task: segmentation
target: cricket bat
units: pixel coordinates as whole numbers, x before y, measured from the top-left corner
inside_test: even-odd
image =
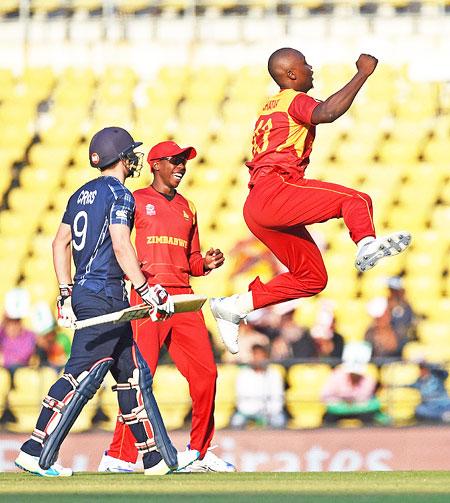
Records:
[[[106,323],[117,323],[126,322],[138,319],[146,318],[150,316],[151,307],[144,303],[115,312],[78,321],[75,321],[72,327],[76,330],[93,326]],[[179,313],[196,311],[200,310],[207,299],[205,296],[190,294],[171,295],[174,305],[174,312]]]

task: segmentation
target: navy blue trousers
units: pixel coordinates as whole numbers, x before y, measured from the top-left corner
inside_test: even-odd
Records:
[[[129,322],[116,325],[111,323],[87,328],[75,331],[70,357],[65,367],[64,374],[71,374],[75,379],[83,372],[90,369],[97,361],[107,357],[112,357],[114,362],[110,370],[117,383],[127,383],[136,367],[134,362],[132,349],[133,343],[131,324]],[[117,299],[106,296],[103,292],[95,293],[80,286],[75,286],[72,295],[72,306],[77,319],[81,320],[117,311],[129,307],[128,300]],[[120,390],[118,396],[119,408],[123,414],[129,414],[137,405],[136,389]],[[60,378],[49,390],[48,395],[62,401],[73,388],[70,382],[64,378]],[[36,429],[45,432],[48,424],[54,412],[43,406],[37,421]],[[42,445],[32,437],[22,445],[21,449],[25,452],[34,456],[40,456]],[[150,438],[148,430],[140,423],[129,425],[137,442],[143,442]],[[145,466],[146,458],[146,454],[143,461]]]

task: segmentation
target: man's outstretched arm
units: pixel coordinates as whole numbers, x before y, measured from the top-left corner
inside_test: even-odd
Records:
[[[311,120],[312,124],[329,123],[334,121],[348,110],[357,94],[363,85],[376,68],[378,61],[375,57],[367,54],[361,54],[356,62],[357,72],[353,78],[341,89],[321,103],[313,110]]]

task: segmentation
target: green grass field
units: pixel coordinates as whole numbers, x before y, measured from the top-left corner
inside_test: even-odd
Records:
[[[202,502],[245,501],[270,502],[275,501],[318,502],[422,502],[429,503],[450,501],[450,472],[349,472],[343,473],[246,473],[224,474],[180,474],[161,477],[146,477],[141,474],[126,475],[82,473],[66,479],[46,479],[23,473],[0,473],[0,502],[81,502],[104,501],[112,502],[127,501]]]

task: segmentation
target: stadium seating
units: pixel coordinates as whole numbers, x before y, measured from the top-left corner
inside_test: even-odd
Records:
[[[404,425],[413,424],[415,421],[415,410],[420,401],[420,392],[415,389],[404,387],[395,387],[393,388],[384,388],[378,393],[378,397],[382,405],[382,410],[389,415],[392,420],[394,425]]]
[[[7,398],[11,385],[11,378],[10,374],[8,370],[0,367],[0,418],[4,411]]]
[[[8,396],[8,400],[10,408],[17,421],[6,424],[9,430],[18,433],[29,433],[34,429],[36,420],[41,407],[42,398],[46,395],[51,385],[56,381],[57,377],[56,371],[50,368],[46,367],[38,369],[24,367],[16,370],[14,377],[14,389],[11,390]],[[96,410],[98,397],[96,395],[85,407],[71,429],[72,432],[86,431],[92,426],[92,419]]]
[[[118,122],[144,143],[143,151],[160,140],[173,139],[182,145],[195,145],[199,155],[191,164],[180,191],[197,205],[202,247],[220,246],[228,257],[223,268],[213,273],[215,281],[192,280],[196,292],[222,296],[246,289],[257,268],[264,279],[273,273],[264,261],[243,274],[235,275],[237,259],[229,257],[236,243],[250,236],[241,213],[246,194],[248,174],[243,162],[250,157],[252,129],[258,110],[273,87],[264,65],[236,61],[210,64],[164,64],[139,74],[133,61],[87,67],[83,64],[43,66],[39,58],[30,58],[31,65],[0,70],[0,201],[0,265],[2,272],[0,305],[8,289],[21,284],[31,291],[32,300],[44,299],[53,302],[56,289],[49,248],[71,192],[98,174],[89,165],[87,152],[90,135],[107,124]],[[423,74],[417,80],[412,67],[381,63],[347,114],[333,124],[319,127],[308,176],[348,185],[370,194],[374,204],[374,222],[380,235],[401,227],[413,231],[413,244],[408,253],[385,262],[366,275],[359,275],[353,267],[354,246],[343,223],[334,221],[319,226],[316,236],[323,242],[324,258],[329,274],[328,288],[316,299],[303,299],[295,317],[301,324],[309,327],[315,322],[320,299],[334,302],[338,330],[347,341],[361,340],[371,320],[366,311],[367,302],[374,297],[387,295],[386,277],[402,274],[408,299],[422,318],[417,325],[418,341],[407,343],[402,357],[410,362],[422,358],[445,364],[450,358],[450,337],[448,333],[450,302],[450,276],[449,269],[450,181],[447,161],[450,130],[450,105],[446,83],[423,82]],[[258,18],[276,10],[287,16],[305,16],[322,12],[357,12],[368,7],[366,1],[287,0],[283,2],[268,0],[200,0],[195,4],[198,17],[212,20],[229,11]],[[312,427],[320,425],[324,408],[319,399],[320,386],[330,370],[328,366],[292,366],[287,372],[287,406],[293,427]],[[407,387],[418,373],[416,363],[381,365],[379,374],[384,405],[399,423],[411,421],[416,397]],[[180,428],[191,407],[185,381],[172,367],[161,367],[154,385],[170,428]],[[162,0],[157,2],[114,0],[113,5],[126,32],[128,19],[145,13],[176,21],[195,12],[188,0]],[[104,9],[102,0],[30,0],[31,14],[42,20],[63,11],[65,18],[93,18]],[[219,370],[216,421],[218,429],[226,427],[234,410],[236,367],[224,365]],[[329,63],[330,59],[315,69],[315,95],[323,99],[353,74],[354,65]],[[412,3],[419,9],[432,8],[442,13],[449,2],[385,0],[371,3],[372,9],[389,13],[410,8]],[[23,406],[28,411],[17,429],[25,429],[39,402],[21,398],[21,388],[12,393],[13,407]],[[116,396],[106,389],[101,396],[102,406],[111,420],[103,426],[110,429],[115,422]],[[0,17],[18,16],[21,1],[14,0],[0,1]],[[150,176],[147,164],[140,179],[127,182],[132,190],[148,185]],[[33,370],[26,378],[37,396],[41,371]],[[217,339],[217,328],[208,309],[204,314],[210,330]],[[261,247],[247,252],[254,257],[261,253]],[[86,428],[92,409],[80,427]]]
[[[188,384],[186,380],[176,368],[174,365],[160,365],[156,371],[154,379],[154,394],[160,408],[162,416],[168,430],[177,429],[181,428],[188,413],[191,407],[191,403]]]
[[[322,402],[320,396],[323,386],[331,371],[330,367],[325,364],[295,364],[290,367],[287,376],[287,380],[289,387],[286,392],[286,407],[292,418],[288,427],[297,428],[314,428],[320,426],[322,422],[322,418],[325,411],[325,406]]]
[[[251,130],[256,111],[267,93],[269,80],[264,69],[248,66],[235,71],[219,66],[200,67],[194,72],[187,68],[162,67],[153,83],[141,82],[133,71],[118,68],[106,67],[101,78],[90,70],[68,68],[58,75],[47,68],[30,68],[22,75],[23,89],[17,97],[21,106],[12,108],[11,98],[0,105],[0,116],[15,123],[16,127],[2,128],[1,140],[10,146],[1,153],[9,166],[23,158],[32,140],[38,101],[51,95],[54,101],[48,115],[50,122],[39,124],[39,142],[31,147],[17,180],[20,186],[11,188],[12,171],[1,177],[0,189],[8,194],[8,206],[13,212],[2,211],[0,218],[0,235],[5,237],[18,233],[17,221],[22,222],[25,234],[31,238],[37,232],[54,233],[70,192],[94,175],[87,162],[87,143],[78,143],[106,122],[120,115],[128,126],[140,131],[147,145],[173,135],[181,144],[194,144],[199,149],[199,161],[182,190],[200,208],[199,217],[202,232],[210,242],[220,243],[228,253],[234,243],[227,238],[227,230],[233,227],[235,240],[249,235],[240,211],[246,194],[246,174],[242,163],[249,151]],[[445,148],[448,138],[442,131],[446,127],[435,101],[440,99],[433,86],[417,84],[387,65],[382,66],[377,83],[370,83],[360,101],[356,103],[348,117],[319,130],[310,175],[354,186],[370,193],[374,201],[376,225],[387,228],[406,227],[413,230],[415,238],[422,233],[440,233],[448,219],[445,191],[450,191],[445,168],[436,168],[445,158]],[[385,291],[381,277],[404,271],[408,290],[413,298],[419,287],[434,288],[437,303],[445,293],[446,254],[449,242],[438,238],[431,257],[428,248],[420,250],[422,239],[404,258],[400,257],[379,268],[380,273],[358,279],[349,258],[352,248],[346,232],[342,229],[342,253],[335,252],[336,232],[325,233],[330,252],[325,257],[330,277],[324,297],[366,300]],[[323,82],[324,93],[338,79],[345,79],[352,68],[327,64],[317,70],[317,82]],[[373,111],[383,118],[395,113],[396,121],[392,127],[381,122],[374,132],[372,123],[365,123],[364,110],[373,105]],[[397,94],[395,82],[402,80],[409,99],[421,100],[416,109],[404,111],[405,96]],[[18,86],[10,72],[2,72],[0,78],[12,91]],[[30,209],[28,203],[32,190],[40,190],[41,196]],[[362,338],[362,323],[352,331],[352,338]],[[427,316],[433,303],[417,299],[417,304],[422,303]],[[214,88],[205,84],[213,73],[218,83]],[[88,113],[96,94],[102,98],[96,99],[89,126]],[[380,89],[392,91],[390,101],[383,100],[384,93]],[[427,192],[421,191],[420,180],[427,178]],[[98,8],[97,2],[85,2],[86,9]],[[153,126],[155,120],[165,125],[166,132]],[[205,95],[212,106],[206,108],[200,104]],[[132,117],[130,104],[136,102],[136,118]],[[138,7],[139,1],[129,5],[129,12]],[[132,187],[140,187],[143,182],[133,180]],[[441,126],[434,130],[430,117]],[[77,92],[77,106],[73,107],[73,95]],[[25,256],[23,239],[19,255]],[[427,267],[427,276],[416,274]],[[49,207],[54,208],[54,214],[44,211]],[[73,2],[77,10],[83,2]],[[390,108],[384,108],[379,104],[387,102]],[[348,330],[348,324],[342,320],[342,327]],[[228,293],[226,281],[222,293]],[[411,117],[418,119],[411,125]]]
[[[229,425],[233,413],[235,409],[236,393],[236,386],[235,386],[238,370],[237,366],[230,364],[222,364],[218,366],[218,373],[216,393],[215,408],[214,416],[215,422],[215,427],[217,430],[225,428]]]

